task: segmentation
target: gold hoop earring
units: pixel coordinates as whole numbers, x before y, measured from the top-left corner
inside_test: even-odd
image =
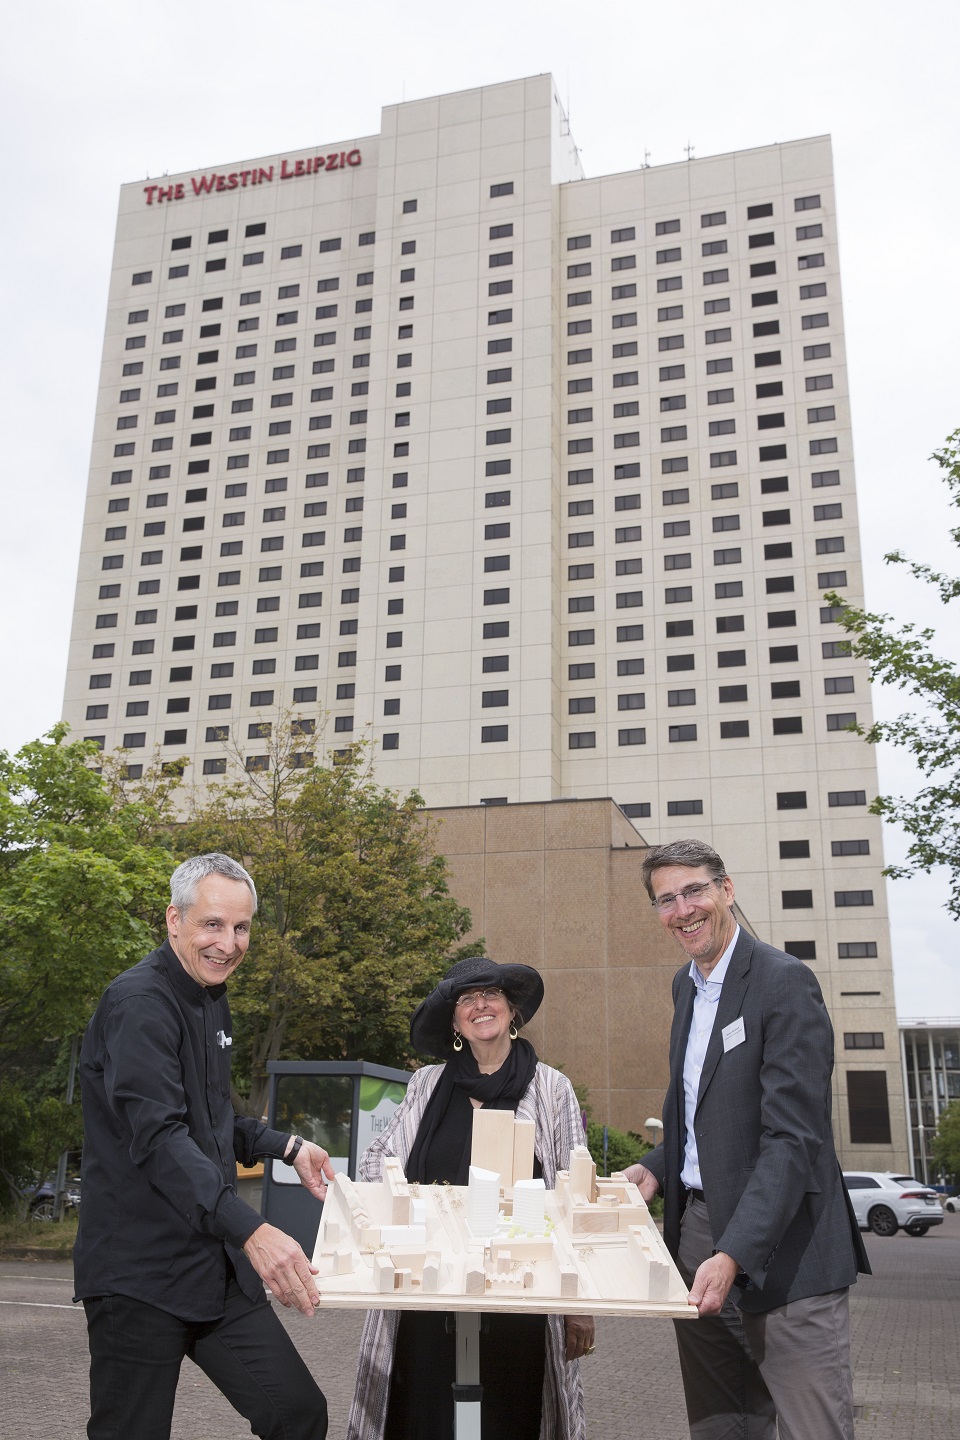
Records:
[[[463,1048],[462,1036],[459,1032],[455,1030],[454,1035],[453,1048],[455,1052],[461,1052]]]
[[[518,1037],[518,1031],[515,1024],[511,1023],[509,1032],[509,1036],[511,1040],[516,1040]]]

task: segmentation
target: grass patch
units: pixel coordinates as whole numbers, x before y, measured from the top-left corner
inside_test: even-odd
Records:
[[[45,1222],[33,1220],[0,1219],[0,1259],[16,1259],[21,1258],[59,1260],[70,1260],[77,1234],[78,1218],[75,1212],[69,1212],[63,1223]]]

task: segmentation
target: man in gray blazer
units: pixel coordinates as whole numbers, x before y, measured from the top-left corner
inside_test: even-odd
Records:
[[[734,887],[717,852],[701,841],[683,840],[651,849],[641,870],[652,904],[691,962],[674,977],[669,1086],[663,1111],[663,1142],[628,1172],[648,1200],[663,1190],[665,1241],[688,1285],[700,1319],[675,1323],[691,1436],[696,1440],[776,1440],[778,1419],[780,1440],[853,1440],[853,1404],[849,1349],[848,1286],[870,1269],[834,1151],[831,1123],[832,1028],[817,979],[802,962],[746,934],[733,915]]]

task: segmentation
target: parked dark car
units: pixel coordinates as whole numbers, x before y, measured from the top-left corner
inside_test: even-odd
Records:
[[[31,1219],[43,1221],[53,1221],[56,1217],[56,1188],[54,1183],[46,1180],[34,1190],[30,1197],[28,1213]],[[78,1209],[80,1204],[80,1181],[75,1179],[67,1179],[65,1196],[65,1210]]]

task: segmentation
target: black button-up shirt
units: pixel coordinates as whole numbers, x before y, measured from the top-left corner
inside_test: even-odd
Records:
[[[189,1321],[211,1321],[223,1314],[227,1256],[250,1299],[262,1293],[262,1283],[240,1248],[263,1220],[236,1192],[236,1160],[250,1165],[259,1157],[282,1157],[290,1137],[234,1112],[230,1092],[231,1019],[223,985],[203,987],[191,978],[167,942],[109,984],[83,1038],[80,1069],[85,1134],[83,1154],[81,1220],[74,1253],[76,1299],[114,1293],[131,1296]]]

